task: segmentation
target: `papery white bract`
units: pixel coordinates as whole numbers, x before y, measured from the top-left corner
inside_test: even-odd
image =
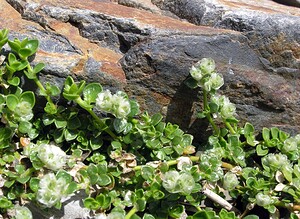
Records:
[[[42,179],[40,180],[39,185],[39,189],[38,189],[36,198],[38,202],[49,208],[53,206],[63,198],[65,197],[65,192],[67,188],[67,183],[63,177],[57,179],[54,173],[49,173],[45,175],[44,175]]]
[[[62,168],[66,163],[67,156],[65,152],[59,147],[54,145],[48,144],[40,144],[38,150],[38,156],[43,163],[44,163],[46,168],[53,170],[58,170]]]

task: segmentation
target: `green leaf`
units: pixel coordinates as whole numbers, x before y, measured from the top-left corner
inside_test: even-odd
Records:
[[[19,177],[16,179],[19,183],[24,184],[28,182],[30,180],[31,176],[29,174],[28,176],[20,177]]]
[[[7,209],[13,207],[13,205],[11,201],[9,200],[4,196],[0,196],[0,209]]]
[[[245,136],[252,135],[254,132],[255,131],[253,125],[251,123],[247,122],[246,122],[244,126],[244,134]]]
[[[182,205],[174,205],[176,206],[172,206],[168,209],[169,213],[169,217],[170,216],[174,218],[180,218],[184,211],[184,206]]]
[[[211,211],[207,211],[201,210],[203,211],[199,211],[193,215],[193,219],[218,219],[220,218],[215,215],[215,212]]]
[[[16,39],[13,41],[8,40],[8,43],[12,50],[16,52],[18,52],[21,47],[20,43],[17,41],[20,41]]]
[[[25,91],[27,92],[23,92],[20,97],[20,102],[23,101],[28,102],[30,104],[31,108],[33,108],[35,104],[35,96],[33,92],[31,91]]]
[[[265,141],[269,141],[270,139],[270,130],[269,129],[264,127],[262,130],[262,134],[263,138]]]
[[[93,210],[98,210],[100,208],[100,204],[93,198],[89,197],[83,200],[84,206],[86,208]]]
[[[19,123],[18,130],[22,133],[28,133],[32,128],[32,124],[30,122],[26,121],[22,121]]]
[[[39,63],[35,65],[33,69],[33,73],[36,74],[43,70],[44,69],[46,65],[43,63]]]
[[[57,129],[58,127],[58,129],[61,128],[65,128],[66,127],[68,123],[65,119],[66,118],[56,118],[54,122]]]
[[[90,104],[95,102],[97,97],[99,93],[103,90],[101,84],[99,83],[92,83],[88,84],[88,85],[84,87],[83,92],[83,98],[86,102]]]
[[[145,210],[146,204],[146,200],[143,198],[138,199],[136,200],[136,204],[137,210],[142,212],[143,211]]]
[[[154,190],[153,192],[152,190],[152,196],[155,200],[159,200],[164,198],[165,196],[165,195],[162,191],[158,190]]]
[[[0,50],[1,50],[3,46],[7,43],[8,39],[8,33],[9,33],[8,29],[2,29],[0,32]]]
[[[19,101],[18,97],[12,94],[8,94],[6,98],[6,104],[8,108],[12,111],[14,111],[16,107],[19,102]]]
[[[106,174],[99,174],[98,183],[100,186],[106,186],[110,184],[112,182],[110,177]]]
[[[260,218],[256,215],[249,215],[243,218],[244,219],[258,219]]]
[[[268,154],[269,149],[265,146],[261,144],[259,144],[258,146],[257,144],[256,151],[257,155],[262,156],[266,156],[264,155]]]
[[[24,60],[25,59],[32,54],[31,50],[26,48],[21,48],[18,52],[18,53],[20,57],[20,58]]]
[[[145,213],[142,219],[155,219],[155,217],[150,214],[146,213]]]
[[[13,132],[10,128],[6,128],[7,127],[3,128],[0,128],[0,146],[2,141],[3,142],[6,140],[10,140],[10,139],[14,133]]]
[[[118,141],[112,141],[111,144],[113,149],[122,149],[122,144]]]
[[[77,183],[73,181],[71,182],[70,182],[66,191],[66,194],[70,194],[74,193],[77,189]]]
[[[163,116],[159,113],[155,114],[151,117],[151,123],[154,127],[155,126],[163,119]]]
[[[129,115],[128,113],[128,117],[133,117],[137,115],[140,111],[139,109],[139,105],[136,101],[132,100],[130,100],[130,105],[131,109]]]
[[[100,148],[103,144],[103,142],[102,138],[98,137],[96,138],[91,138],[90,141],[90,145],[92,149],[92,150],[96,150]]]
[[[68,183],[72,181],[72,177],[67,171],[63,170],[59,170],[56,175],[57,179],[62,178]]]
[[[60,88],[54,85],[51,85],[51,84],[47,82],[46,85],[46,89],[47,93],[51,95],[52,96],[58,96],[61,92]]]
[[[47,102],[45,108],[44,109],[46,113],[52,114],[52,115],[57,113],[57,109],[55,105],[53,103]]]
[[[197,87],[198,87],[198,81],[191,77],[189,78],[184,82],[189,88],[193,89]]]
[[[37,192],[39,188],[39,185],[40,179],[36,177],[32,177],[30,180],[29,184],[30,188],[33,192]]]
[[[77,94],[80,95],[83,91],[83,90],[85,87],[86,82],[83,80],[79,82],[78,87]]]
[[[54,116],[52,115],[47,114],[43,114],[43,119],[42,120],[44,125],[48,126],[48,125],[52,124],[55,120]]]
[[[218,104],[217,104],[213,102],[209,103],[210,114],[211,113],[217,113],[219,109],[219,108]]]
[[[63,129],[56,129],[53,134],[54,139],[56,143],[60,143],[64,141],[64,133]]]
[[[70,141],[76,139],[77,137],[78,132],[79,131],[75,130],[64,129],[64,137],[66,141]]]
[[[20,78],[18,77],[12,77],[12,78],[7,80],[8,83],[13,86],[18,86],[20,82]]]
[[[149,180],[153,179],[155,170],[152,166],[145,165],[141,167],[141,175],[145,180]]]
[[[282,168],[282,172],[284,176],[287,181],[292,182],[293,174],[293,168],[289,165],[284,165]]]
[[[33,40],[29,40],[27,41],[25,47],[24,45],[24,49],[27,49],[31,52],[26,54],[29,54],[26,56],[34,55],[32,54],[36,53],[37,50],[39,46],[39,41],[35,39],[31,39]]]
[[[127,125],[127,120],[125,119],[121,119],[115,118],[113,122],[113,124],[114,128],[117,133],[120,133],[124,131]]]

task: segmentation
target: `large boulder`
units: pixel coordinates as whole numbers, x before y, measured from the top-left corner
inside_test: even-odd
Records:
[[[184,83],[189,74],[189,67],[203,57],[211,57],[216,60],[218,71],[223,73],[226,82],[222,90],[237,106],[241,122],[249,121],[259,128],[263,126],[276,126],[294,132],[300,131],[299,106],[299,98],[300,40],[300,9],[281,5],[269,0],[256,1],[236,0],[145,0],[141,1],[131,0],[42,0],[8,0],[0,2],[0,28],[7,28],[11,30],[11,37],[32,37],[40,39],[41,45],[34,62],[44,62],[48,65],[41,75],[41,79],[61,86],[65,76],[71,75],[78,80],[99,81],[107,88],[114,90],[123,89],[140,102],[142,110],[147,110],[151,113],[162,112],[167,120],[179,124],[184,129],[196,135],[197,140],[204,140],[205,136],[206,122],[196,120],[195,113],[199,108],[197,91],[188,89]]]

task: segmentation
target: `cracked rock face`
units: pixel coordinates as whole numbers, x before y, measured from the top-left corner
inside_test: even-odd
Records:
[[[49,81],[61,86],[65,77],[71,75],[78,80],[97,81],[114,91],[121,89],[126,91],[141,104],[141,108],[153,114],[157,112],[163,113],[167,120],[179,124],[185,130],[195,134],[196,141],[204,141],[207,135],[206,131],[198,131],[207,129],[207,123],[194,118],[199,105],[197,101],[197,91],[188,89],[184,83],[189,74],[189,67],[203,57],[211,57],[216,60],[218,71],[224,75],[225,85],[222,90],[237,106],[241,122],[249,120],[259,129],[263,126],[275,126],[294,133],[300,131],[300,88],[299,84],[300,66],[300,8],[282,5],[270,0],[257,1],[253,0],[84,0],[2,0],[0,4],[0,28],[8,28],[11,32],[11,38],[36,38],[40,40],[40,48],[33,63],[44,62],[47,66],[40,76],[43,81]]]

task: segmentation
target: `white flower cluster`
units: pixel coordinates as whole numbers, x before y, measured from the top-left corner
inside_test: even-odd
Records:
[[[195,182],[191,174],[187,172],[180,172],[180,173],[174,170],[172,170],[167,172],[166,172],[163,177],[163,182],[162,184],[163,186],[168,192],[173,193],[177,193],[190,194],[195,186]]]
[[[191,67],[190,72],[191,76],[197,81],[197,85],[205,90],[209,92],[210,91],[218,90],[224,83],[224,81],[222,75],[215,72],[215,63],[213,59],[208,58],[204,58],[198,62],[193,66]]]
[[[126,94],[125,92],[119,91],[115,94],[112,95],[110,91],[109,90],[105,90],[105,91],[99,93],[97,98],[96,101],[96,106],[99,110],[107,113],[111,113],[113,115],[117,118],[121,119],[124,118],[130,113],[131,109],[130,103]]]
[[[218,105],[218,112],[220,116],[224,119],[230,118],[233,117],[236,112],[236,108],[234,104],[230,102],[229,98],[223,95],[214,95],[211,97],[211,101],[216,104]]]
[[[28,121],[32,119],[33,117],[32,107],[31,107],[30,103],[29,103],[25,101],[22,101],[17,104],[15,109],[15,113],[18,117],[20,121]]]
[[[57,202],[61,201],[62,199],[66,197],[65,192],[67,188],[67,183],[65,179],[61,177],[57,179],[54,173],[49,173],[45,175],[42,178],[39,183],[39,188],[37,192],[37,196],[36,197],[37,201],[44,205],[44,206],[49,208],[54,206]]]
[[[66,163],[67,156],[65,152],[59,147],[54,145],[48,144],[40,144],[38,147],[38,156],[43,163],[44,163],[46,168],[50,169],[55,171],[61,169]]]

